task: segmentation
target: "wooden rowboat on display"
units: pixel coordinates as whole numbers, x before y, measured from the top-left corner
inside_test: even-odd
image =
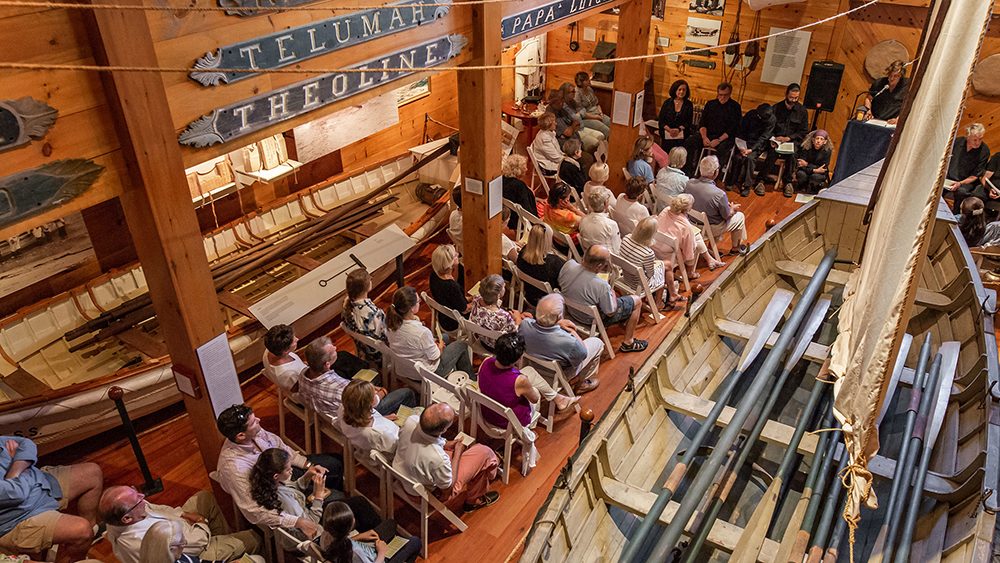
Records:
[[[752,246],[748,255],[733,263],[704,293],[635,376],[634,391],[622,393],[582,443],[537,516],[522,553],[521,562],[617,561],[711,410],[721,389],[728,385],[772,298],[784,292],[802,293],[825,253],[836,248],[837,265],[826,279],[823,292],[836,312],[847,276],[861,257],[865,228],[862,221],[881,162],[829,188],[773,228]],[[992,316],[996,296],[985,291],[966,245],[947,207],[941,206],[932,232],[913,312],[906,329],[914,345],[904,347],[880,430],[882,449],[869,465],[883,512],[903,437],[902,423],[911,395],[917,361],[924,338],[930,334],[934,350],[955,346],[953,379],[936,412],[937,430],[923,487],[924,500],[914,530],[910,561],[988,561],[994,531],[1000,443],[1000,409],[993,400],[998,377],[997,353]],[[809,433],[794,440],[796,421],[806,408],[822,364],[827,360],[837,323],[828,318],[779,396],[778,405],[752,445],[751,461],[719,488],[729,487],[717,519],[707,529],[697,561],[801,561],[792,548],[806,512],[799,501],[818,448],[836,452],[825,479],[835,500],[841,483],[832,476],[838,460],[846,461],[840,440]],[[773,521],[753,521],[791,441],[802,458],[776,503]],[[854,562],[878,559],[876,545],[883,514],[865,512],[855,536]],[[681,485],[662,513],[650,547],[686,498]],[[825,544],[841,548],[823,561],[848,561],[848,537],[831,537],[827,528]],[[698,449],[688,473],[695,476],[714,442],[710,438]],[[737,413],[728,405],[715,422],[717,435]],[[692,539],[705,520],[701,515],[690,520],[685,534]],[[763,358],[779,338],[781,325],[767,339]],[[696,555],[677,548],[678,560],[694,560]],[[839,517],[843,501],[824,503]],[[748,381],[761,361],[749,366]],[[812,519],[823,522],[823,514],[817,510]],[[823,398],[824,412],[829,412],[829,398]],[[746,384],[736,385],[737,399]],[[632,560],[649,556],[648,548]]]

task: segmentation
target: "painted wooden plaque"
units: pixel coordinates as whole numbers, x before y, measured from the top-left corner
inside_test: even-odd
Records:
[[[0,151],[11,149],[26,144],[33,139],[37,140],[43,137],[55,121],[58,114],[57,110],[38,100],[28,97],[24,97],[14,100],[0,100]]]
[[[467,40],[463,35],[451,34],[350,67],[361,72],[340,72],[321,75],[227,106],[219,108],[191,123],[179,136],[179,143],[199,147],[223,143],[325,106],[392,81],[438,65],[459,55]]]
[[[558,0],[532,9],[505,17],[502,21],[501,39],[505,40],[531,31],[538,28],[571,16],[577,13],[591,9],[611,2],[614,0]]]
[[[13,174],[0,178],[0,228],[4,227],[64,204],[86,191],[96,180],[105,168],[86,159],[71,159],[55,161],[33,169]]]
[[[206,86],[235,82],[256,75],[252,72],[223,72],[215,69],[244,69],[249,70],[281,68],[318,56],[410,29],[445,16],[448,12],[450,0],[403,0],[378,8],[369,9],[313,22],[249,40],[221,47],[213,53],[209,53],[195,62],[190,78]]]

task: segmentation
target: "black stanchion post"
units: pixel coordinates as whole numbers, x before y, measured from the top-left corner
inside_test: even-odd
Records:
[[[121,387],[114,386],[109,389],[108,396],[115,404],[121,419],[145,482],[140,487],[141,491],[144,495],[149,496],[163,491],[162,480],[153,478],[142,450],[133,425],[126,408],[123,399],[124,391]]]

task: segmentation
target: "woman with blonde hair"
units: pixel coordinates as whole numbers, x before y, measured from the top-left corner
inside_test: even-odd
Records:
[[[398,440],[399,428],[394,421],[396,417],[395,413],[383,417],[375,408],[379,401],[373,384],[363,380],[353,380],[343,389],[340,423],[342,432],[351,444],[364,451],[373,450],[382,453],[389,461],[393,458]]]
[[[400,358],[414,362],[423,362],[431,370],[444,377],[457,370],[472,374],[473,372],[467,344],[457,340],[446,345],[435,340],[433,334],[421,321],[418,316],[420,300],[416,290],[410,286],[404,286],[393,293],[392,304],[387,311],[386,318],[387,338],[390,349]],[[421,381],[419,374],[408,362],[400,362],[405,365],[395,366],[396,374],[413,381]]]
[[[431,295],[437,302],[456,311],[466,317],[469,307],[464,288],[464,269],[459,262],[459,254],[452,244],[439,245],[433,252],[431,259],[432,271],[430,276],[429,287]],[[458,322],[450,317],[439,316],[438,321],[442,331],[453,333],[458,330]]]
[[[679,194],[672,199],[670,206],[661,212],[657,217],[659,231],[676,239],[680,256],[675,258],[673,250],[662,241],[654,241],[653,249],[659,259],[673,263],[679,266],[684,265],[687,269],[689,279],[696,279],[701,276],[696,270],[697,260],[700,255],[711,270],[724,266],[724,262],[716,260],[710,255],[699,228],[693,226],[690,222],[687,215],[693,206],[694,198],[689,194]]]
[[[528,166],[527,158],[523,155],[511,154],[504,158],[502,168],[502,188],[503,198],[519,205],[532,215],[538,216],[537,204],[535,195],[522,179],[527,174]],[[517,228],[518,217],[512,213],[506,225],[512,230]]]
[[[646,185],[652,184],[655,180],[654,172],[652,167],[653,155],[652,149],[653,145],[653,141],[651,137],[643,135],[638,137],[635,142],[631,158],[628,162],[626,168],[629,174],[633,177],[643,178]]]
[[[530,229],[527,242],[517,258],[516,265],[517,269],[538,280],[548,282],[554,289],[558,288],[558,279],[559,273],[565,261],[553,252],[552,230],[547,224],[536,224]],[[545,296],[545,292],[530,285],[525,284],[523,288],[525,300],[532,308],[536,306],[538,300]]]
[[[538,132],[530,145],[532,149],[536,163],[543,173],[550,176],[556,175],[564,156],[561,144],[556,133],[556,114],[547,112],[538,118]]]
[[[677,295],[673,278],[672,265],[656,259],[652,246],[654,237],[657,231],[657,219],[653,217],[647,217],[639,222],[634,230],[623,239],[620,251],[621,258],[633,264],[643,271],[648,283],[651,288],[663,284],[669,296],[669,305],[686,300],[681,296]],[[630,272],[623,271],[622,280],[628,287],[638,290],[640,281],[638,277]],[[663,296],[663,292],[657,291],[654,296],[657,306],[661,309],[665,307]]]

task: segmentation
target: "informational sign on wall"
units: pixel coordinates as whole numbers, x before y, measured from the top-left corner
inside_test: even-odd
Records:
[[[781,85],[787,85],[794,82],[801,83],[811,38],[811,33],[807,31],[794,31],[772,38],[767,41],[761,79],[764,82]],[[781,28],[771,27],[768,34],[772,34],[787,31]]]

